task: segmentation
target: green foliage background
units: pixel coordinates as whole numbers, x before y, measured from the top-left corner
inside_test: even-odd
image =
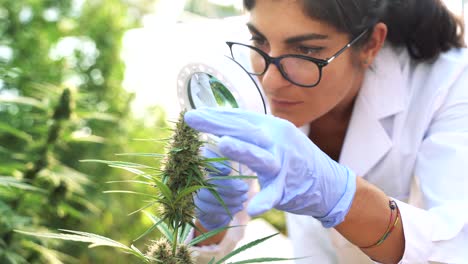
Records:
[[[121,85],[125,68],[120,58],[122,36],[127,30],[138,26],[144,14],[152,11],[158,0],[0,0],[0,263],[109,263],[131,263],[136,260],[128,255],[117,253],[113,249],[103,248],[88,250],[85,244],[35,238],[13,232],[15,230],[56,232],[58,228],[84,231],[101,235],[129,245],[153,223],[141,214],[127,215],[145,203],[140,196],[101,193],[110,189],[132,189],[147,193],[144,186],[120,186],[106,182],[133,179],[132,174],[97,163],[81,163],[82,159],[120,160],[116,153],[143,152],[164,153],[163,143],[133,140],[134,139],[167,138],[170,134],[163,109],[157,107],[149,108],[146,117],[137,118],[132,115],[130,106],[134,95],[125,91]],[[191,0],[186,2],[186,10],[202,15],[216,17],[235,14],[233,7],[218,7]],[[125,161],[131,161],[159,166],[158,161],[150,158],[125,157]],[[147,247],[137,240],[136,245],[140,248]]]
[[[120,58],[121,39],[127,29],[138,26],[140,17],[154,6],[154,1],[139,1],[101,0],[77,1],[0,0],[0,226],[0,263],[52,263],[60,260],[66,263],[105,263],[111,259],[116,263],[130,263],[131,259],[124,255],[116,259],[114,251],[106,249],[88,250],[84,245],[47,240],[34,239],[12,232],[16,229],[36,231],[45,230],[55,231],[59,228],[79,230],[101,234],[129,244],[151,224],[139,216],[127,217],[128,213],[140,207],[141,202],[138,197],[102,194],[104,190],[119,187],[107,185],[106,181],[128,179],[131,175],[97,164],[79,162],[84,159],[112,159],[118,152],[163,152],[163,146],[133,139],[167,137],[166,124],[163,110],[156,107],[147,111],[155,122],[148,126],[144,120],[133,117],[130,111],[130,104],[133,97],[121,87],[125,67]],[[74,258],[67,257],[53,250],[62,252]]]

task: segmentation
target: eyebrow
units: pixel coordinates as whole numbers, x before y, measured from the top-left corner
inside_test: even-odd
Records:
[[[264,39],[266,39],[266,37],[254,26],[250,23],[247,23],[247,26],[249,30],[253,33],[258,35]]]
[[[328,37],[329,36],[320,34],[314,33],[309,33],[311,34],[307,34],[291,37],[286,39],[285,42],[285,43],[290,44],[310,40],[317,40],[328,39]]]
[[[296,36],[287,38],[285,41],[286,44],[291,44],[304,41],[311,40],[317,40],[328,39],[328,35],[326,35],[315,33],[312,33],[308,34],[300,35]],[[265,39],[266,39],[264,35],[253,25],[251,23],[247,23],[247,26],[249,30],[255,34],[256,34]]]

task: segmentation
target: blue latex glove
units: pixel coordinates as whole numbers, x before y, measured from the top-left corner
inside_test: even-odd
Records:
[[[287,120],[237,109],[203,108],[196,110],[190,111],[185,114],[185,120],[189,126],[197,130],[219,136],[220,140],[218,145],[221,153],[230,159],[246,165],[256,172],[262,190],[250,201],[247,209],[250,215],[257,215],[265,212],[273,208],[297,214],[312,216],[321,221],[323,226],[328,227],[335,226],[343,221],[351,206],[356,190],[356,175],[348,168],[339,164],[330,158],[323,152],[303,133]]]
[[[196,207],[196,214],[197,218],[200,222],[207,230],[211,230],[228,225],[232,216],[243,209],[243,203],[247,200],[248,184],[239,179],[227,179],[225,180],[213,180],[209,182],[216,185],[217,191],[223,200],[231,215],[228,214],[226,210],[212,194],[206,189],[202,189],[195,195],[194,200]],[[211,164],[216,170],[209,173],[208,177],[229,175],[231,169],[225,161],[224,163],[218,162],[212,162]],[[208,158],[220,158],[215,153],[205,148],[203,150],[203,155]]]

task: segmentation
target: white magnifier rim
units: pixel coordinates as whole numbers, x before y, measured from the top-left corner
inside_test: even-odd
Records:
[[[219,56],[219,58],[206,58],[197,62],[191,62],[182,67],[178,74],[177,83],[177,89],[179,104],[183,109],[191,110],[195,108],[189,94],[191,90],[189,86],[193,76],[197,73],[204,73],[212,76],[219,80],[229,91],[236,101],[240,109],[242,109],[265,114],[267,113],[267,108],[263,93],[251,75],[246,72],[239,64],[232,59],[226,56]]]

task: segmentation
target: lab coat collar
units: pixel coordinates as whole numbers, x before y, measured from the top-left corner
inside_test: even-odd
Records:
[[[340,163],[349,167],[359,176],[363,176],[392,148],[392,139],[386,130],[382,125],[381,121],[385,118],[392,118],[396,114],[404,109],[408,82],[405,77],[406,67],[409,63],[409,57],[405,50],[396,50],[391,47],[384,47],[376,58],[371,69],[367,72],[361,89],[356,99],[352,115],[340,156]]]

